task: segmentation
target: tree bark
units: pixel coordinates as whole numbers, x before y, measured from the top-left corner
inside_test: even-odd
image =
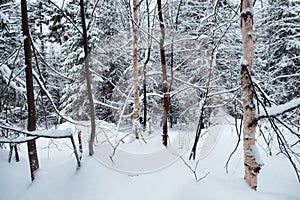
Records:
[[[262,165],[257,162],[257,155],[255,143],[256,143],[255,132],[257,124],[257,120],[255,116],[254,91],[253,85],[251,83],[251,77],[253,74],[253,70],[254,48],[255,40],[252,34],[253,28],[253,19],[252,0],[241,0],[240,21],[240,26],[242,35],[243,47],[243,57],[241,63],[240,77],[241,83],[243,103],[243,117],[244,121],[243,128],[244,155],[245,175],[245,180],[252,189],[256,190],[257,186],[257,177]]]
[[[163,97],[164,107],[162,123],[163,127],[163,135],[162,137],[163,141],[163,145],[167,146],[168,132],[167,121],[167,117],[169,109],[169,102],[168,87],[167,80],[166,63],[166,59],[164,47],[165,32],[165,28],[163,19],[162,8],[161,0],[157,0],[158,14],[160,25],[160,54],[162,70],[163,86]]]
[[[84,4],[84,0],[80,0],[80,11],[82,24],[83,36],[83,43],[85,56],[84,63],[85,75],[87,87],[87,90],[89,102],[90,117],[91,123],[91,133],[89,143],[89,155],[93,155],[94,153],[94,148],[93,148],[95,137],[96,128],[95,117],[95,113],[94,102],[92,93],[91,78],[89,67],[89,51],[88,44],[87,31],[85,17]]]
[[[144,109],[143,124],[143,129],[144,133],[146,131],[147,123],[147,81],[146,68],[148,63],[150,59],[151,51],[152,40],[150,30],[150,15],[149,4],[148,0],[146,0],[147,17],[148,35],[148,49],[145,62],[144,61],[143,70],[143,77],[144,75],[143,84],[143,97],[144,95],[143,102]]]
[[[140,114],[140,100],[139,95],[138,70],[138,51],[137,47],[138,43],[138,0],[133,0],[133,16],[134,20],[133,27],[133,75],[134,95],[134,102],[133,121],[133,126],[137,126],[136,121],[139,118]],[[139,128],[135,127],[132,129],[134,130],[134,134],[136,134],[136,138],[140,137],[139,136],[138,129]]]
[[[31,48],[30,35],[28,25],[27,7],[27,3],[26,0],[21,0],[22,23],[22,25],[23,34],[26,38],[24,40],[24,47],[25,61],[26,69],[25,67],[26,77],[27,101],[28,107],[28,128],[27,126],[28,131],[35,131],[36,129],[36,111],[34,98],[34,94],[33,79],[32,70],[31,55],[32,57]],[[32,182],[35,178],[34,175],[35,171],[39,168],[39,164],[37,152],[36,147],[36,142],[37,141],[33,140],[27,142],[28,152],[29,161],[31,176],[31,177]]]

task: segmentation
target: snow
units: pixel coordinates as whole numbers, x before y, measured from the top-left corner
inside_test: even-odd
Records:
[[[119,108],[109,104],[101,102],[102,101],[94,100],[94,103],[97,104],[110,108],[118,110]]]
[[[242,11],[241,14],[241,15],[245,14],[249,14],[248,13],[253,16],[254,14],[253,8],[252,7],[248,7]]]
[[[11,130],[15,132],[23,133],[29,135],[25,137],[21,133],[20,136],[17,138],[9,138],[0,137],[0,142],[9,143],[20,143],[37,138],[38,137],[58,138],[66,138],[72,136],[75,132],[75,126],[69,124],[68,127],[63,127],[66,125],[62,125],[57,129],[42,130],[42,129],[34,131],[28,131],[18,127],[14,127],[2,125],[0,125],[0,128]]]
[[[246,104],[246,108],[250,108],[251,109],[255,108],[255,104],[254,106],[253,102],[250,102]]]
[[[248,62],[245,57],[242,57],[240,63],[242,66],[248,66]]]
[[[70,148],[70,141],[62,139],[53,141],[49,139],[38,139],[37,143],[40,165],[35,181],[31,184],[30,179],[26,145],[20,145],[21,162],[7,163],[8,150],[0,149],[0,194],[2,200],[62,200],[66,199],[79,200],[93,200],[97,199],[124,200],[128,199],[135,200],[151,200],[155,199],[170,200],[194,199],[215,200],[251,200],[255,199],[264,200],[299,200],[300,194],[299,184],[292,168],[282,155],[269,157],[266,153],[260,154],[265,164],[259,175],[258,186],[258,191],[254,191],[248,187],[243,178],[243,159],[242,146],[241,144],[229,164],[229,174],[225,173],[224,166],[237,141],[235,127],[229,124],[234,121],[228,117],[225,119],[230,122],[224,125],[221,136],[213,150],[207,157],[200,161],[196,173],[200,178],[209,172],[208,176],[199,182],[195,181],[192,173],[180,159],[160,170],[144,174],[122,173],[104,165],[95,157],[88,156],[87,149],[84,153],[81,168],[77,170],[72,147]],[[137,152],[141,152],[138,141],[132,143],[124,144]],[[183,157],[193,168],[196,161],[188,161],[189,150]],[[187,134],[190,130],[181,130]],[[161,138],[160,134],[152,136]],[[261,144],[258,148],[262,153]],[[63,129],[68,128],[65,123]],[[202,143],[205,139],[200,139]]]
[[[256,114],[258,118],[261,118],[269,116],[276,116],[281,114],[287,111],[297,107],[300,106],[300,98],[296,98],[284,104],[280,105],[274,105],[270,107],[266,107],[266,111],[261,105],[259,108],[260,113],[258,113]]]
[[[20,42],[20,43],[24,43],[24,41],[27,37],[28,36],[19,34],[18,37],[18,38]]]
[[[7,16],[3,13],[0,11],[0,23],[2,21],[4,24],[9,22],[9,20]]]
[[[31,140],[38,138],[34,136],[27,136],[29,137],[24,137],[12,138],[0,137],[0,143],[21,143]]]
[[[30,135],[42,137],[56,138],[69,137],[73,135],[74,131],[72,128],[66,128],[68,129],[58,130],[60,129],[46,130],[39,130],[31,132],[30,131]]]
[[[256,145],[253,145],[252,148],[252,152],[254,159],[255,157],[256,164],[260,167],[264,166],[264,163],[261,157],[258,149]]]

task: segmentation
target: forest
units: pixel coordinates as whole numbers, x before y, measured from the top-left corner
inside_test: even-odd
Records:
[[[294,190],[287,199],[299,199],[300,164],[300,0],[113,0],[0,0],[0,158],[4,168],[12,173],[20,168],[11,157],[27,161],[23,169],[32,182],[43,182],[42,163],[48,163],[46,149],[54,149],[71,158],[71,163],[76,159],[76,172],[68,167],[68,173],[84,173],[91,157],[116,171],[135,176],[156,171],[173,163],[181,163],[197,182],[207,181],[213,174],[213,167],[207,167],[206,171],[199,168],[206,166],[205,161],[219,157],[217,149],[228,152],[221,159],[223,163],[216,161],[207,166],[222,165],[222,172],[230,170],[232,163],[240,162],[238,168],[242,170],[240,177],[250,190],[259,191],[260,184],[258,179],[262,171],[276,169],[271,163],[262,161],[279,157],[284,171],[290,171]],[[130,197],[113,198],[108,195],[106,199],[126,199]],[[225,199],[231,199],[226,190]],[[5,181],[0,182],[0,187],[6,185]],[[5,191],[0,189],[0,198]],[[7,194],[5,198],[15,199]],[[166,199],[176,199],[167,195]],[[62,156],[56,151],[53,155]],[[217,199],[206,195],[208,199]]]

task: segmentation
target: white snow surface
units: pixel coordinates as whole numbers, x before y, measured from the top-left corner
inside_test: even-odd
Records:
[[[270,157],[266,155],[259,144],[257,149],[265,163],[258,178],[258,191],[254,191],[248,187],[243,178],[244,173],[243,162],[242,143],[229,164],[229,174],[225,172],[224,166],[231,152],[234,148],[237,140],[234,126],[225,123],[219,139],[212,152],[199,163],[197,170],[198,178],[210,173],[207,177],[198,182],[194,178],[193,174],[180,159],[167,167],[152,173],[141,174],[121,173],[103,165],[94,157],[89,156],[86,149],[83,155],[82,167],[78,170],[69,139],[53,140],[42,138],[37,140],[40,168],[36,174],[35,182],[31,183],[30,179],[26,144],[19,145],[21,161],[8,163],[8,150],[0,149],[0,200],[63,200],[67,199],[78,200],[95,200],[99,199],[116,200],[152,200],[156,199],[167,200],[194,200],[198,199],[209,200],[254,200],[300,200],[300,185],[290,164],[281,155]],[[140,146],[138,142],[124,144],[130,147],[130,151],[140,152]],[[182,157],[194,168],[196,161],[188,161],[189,151]],[[157,130],[153,137],[161,137],[160,130]],[[200,139],[199,152],[206,137]],[[228,116],[225,121],[233,121]],[[69,128],[65,123],[63,129]]]

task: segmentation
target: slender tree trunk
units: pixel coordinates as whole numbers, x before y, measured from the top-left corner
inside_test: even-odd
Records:
[[[167,119],[169,108],[169,100],[168,87],[167,80],[166,63],[166,59],[164,47],[165,32],[165,28],[163,19],[162,8],[161,0],[157,0],[158,11],[158,15],[160,24],[160,54],[162,70],[163,86],[163,96],[164,108],[162,126],[163,124],[163,143],[166,147],[167,145],[168,134]]]
[[[36,129],[36,111],[34,97],[33,77],[32,73],[31,52],[30,35],[28,25],[27,7],[27,3],[26,0],[21,0],[22,23],[23,35],[27,37],[24,40],[24,47],[26,71],[26,85],[27,93],[28,115],[28,128],[27,126],[28,131],[35,131]],[[33,181],[35,177],[34,176],[35,171],[39,168],[39,164],[37,152],[36,147],[36,142],[37,141],[34,140],[27,142],[28,152],[29,161],[31,174],[31,180]]]
[[[38,6],[39,12],[38,11],[39,17],[39,37],[41,44],[41,54],[45,59],[45,48],[43,36],[43,24],[42,22],[43,18],[42,13],[43,15],[42,11],[43,7],[42,9],[42,2],[39,2],[39,8]],[[45,72],[44,68],[43,67],[43,76]]]
[[[146,68],[149,61],[150,60],[151,50],[152,41],[150,33],[150,15],[149,4],[148,0],[146,0],[147,17],[148,35],[148,48],[145,62],[144,63],[143,70],[143,74],[144,78],[143,81],[143,97],[144,95],[143,101],[144,107],[143,126],[143,130],[146,131],[147,123],[147,83]]]
[[[253,70],[254,48],[255,40],[252,34],[253,28],[253,19],[252,0],[241,0],[241,5],[240,26],[242,35],[243,45],[243,58],[242,58],[240,74],[242,92],[243,104],[243,114],[244,124],[243,131],[244,153],[245,179],[248,184],[252,189],[256,190],[257,186],[257,177],[262,165],[258,161],[257,152],[255,144],[256,143],[255,132],[257,124],[257,120],[255,116],[254,89],[251,83],[251,77],[253,74]]]
[[[85,56],[84,63],[85,74],[87,86],[87,90],[89,102],[91,126],[91,133],[89,143],[89,155],[93,155],[94,153],[94,148],[93,148],[95,137],[96,128],[95,117],[95,113],[94,102],[92,93],[91,78],[89,67],[89,51],[88,44],[87,31],[85,17],[84,4],[84,0],[80,0],[80,9],[82,25],[83,35],[83,43]]]
[[[144,75],[143,84],[143,97],[144,95],[143,102],[144,111],[143,120],[143,131],[146,131],[147,123],[147,81],[146,68],[147,64],[149,61],[150,56],[151,52],[151,47],[148,47],[147,53],[147,57],[143,67],[143,77]]]
[[[133,120],[133,124],[134,128],[133,129],[135,134],[137,139],[139,137],[138,128],[138,124],[136,124],[140,114],[140,102],[139,93],[138,74],[138,51],[137,47],[138,43],[138,0],[133,0],[133,16],[134,20],[133,29],[133,75],[134,95],[134,107]]]
[[[211,83],[210,85],[212,86],[211,91],[212,93],[216,92],[217,81],[216,70],[215,49],[214,36],[215,38],[214,29],[215,19],[214,17],[210,17],[208,20],[209,24],[209,30],[208,28],[209,37],[210,43],[209,41],[208,50],[208,54],[210,61],[211,79]],[[208,5],[207,16],[209,16],[214,13],[214,8],[215,0],[208,0]],[[213,94],[211,101],[212,105],[215,106],[220,103],[220,99],[218,96],[214,95]],[[210,109],[210,120],[214,118],[218,113],[218,107],[213,107],[215,108]],[[211,123],[213,123],[213,121],[208,121]]]
[[[171,78],[169,88],[169,94],[171,94],[172,86],[173,86],[174,72],[174,36],[178,30],[179,19],[180,9],[181,11],[181,6],[183,1],[181,0],[180,0],[177,11],[175,23],[175,32],[172,36],[171,45],[170,62],[171,74]],[[169,96],[169,112],[170,124],[170,128],[173,128],[173,123],[174,119],[173,112],[174,112],[172,108],[171,100],[171,96]]]

